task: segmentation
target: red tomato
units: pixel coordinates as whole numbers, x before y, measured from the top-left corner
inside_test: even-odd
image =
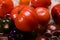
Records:
[[[36,28],[37,29],[38,24],[36,19],[36,15],[33,8],[31,7],[27,7],[23,8],[23,9],[17,17],[16,16],[15,22],[16,28],[20,30],[28,32],[32,31]]]
[[[29,5],[31,0],[20,0],[20,4]]]
[[[51,13],[55,23],[60,24],[60,4],[55,5],[52,9],[51,12]]]
[[[31,0],[31,4],[35,7],[47,7],[51,4],[51,0]]]
[[[50,19],[50,15],[48,9],[47,9],[43,7],[38,7],[40,8],[36,8],[35,11],[36,12],[39,24],[44,24],[48,23],[48,22]]]
[[[12,20],[16,20],[14,19],[19,15],[21,10],[26,6],[24,5],[20,5],[16,7],[11,11],[11,12],[10,16]]]
[[[10,13],[13,8],[13,4],[12,0],[3,0],[2,3],[3,1],[3,6],[7,12],[8,13]]]
[[[10,0],[0,0],[0,17],[4,17],[7,13],[10,13],[13,8],[13,2]]]

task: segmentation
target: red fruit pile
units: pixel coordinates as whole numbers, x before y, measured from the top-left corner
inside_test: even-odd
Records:
[[[50,24],[52,23],[48,24],[50,20],[50,14],[48,8],[51,4],[51,0],[20,0],[20,5],[19,5],[14,8],[14,4],[13,4],[12,0],[0,0],[0,18],[3,18],[1,19],[6,18],[6,15],[9,14],[10,14],[9,17],[9,19],[13,21],[16,27],[19,31],[28,32],[36,32],[37,34],[37,38],[34,40],[50,40],[48,38],[53,36],[51,35],[57,36],[57,33],[59,37],[60,33],[60,31],[59,33],[60,27],[58,25],[59,23],[60,25],[60,4],[54,6],[51,11],[52,17],[54,21],[54,24]],[[31,3],[31,4],[30,5],[30,3]],[[8,17],[8,16],[7,15],[7,17]],[[57,23],[58,23],[58,24],[57,24]]]

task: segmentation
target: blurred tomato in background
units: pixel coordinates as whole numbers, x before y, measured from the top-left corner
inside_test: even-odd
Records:
[[[31,0],[20,0],[20,4],[29,5]]]
[[[7,13],[10,13],[14,6],[12,0],[0,0],[0,17],[4,17]]]

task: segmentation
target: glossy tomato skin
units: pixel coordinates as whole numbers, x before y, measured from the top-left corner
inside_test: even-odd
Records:
[[[13,8],[13,4],[12,0],[0,0],[0,6],[1,4],[0,9],[0,17],[4,17],[7,13],[10,13]]]
[[[25,7],[17,17],[15,20],[15,22],[16,28],[22,31],[30,32],[31,31],[37,29],[38,24],[36,19],[36,15],[33,8],[31,7]]]
[[[4,6],[8,14],[9,13],[10,13],[14,6],[12,0],[6,0],[4,1],[5,0],[1,1],[3,2],[3,8]]]
[[[25,6],[26,5],[20,5],[18,6],[13,9],[12,10],[10,16],[13,21],[15,20],[18,15],[19,15],[21,11]]]
[[[52,9],[51,12],[53,18],[56,23],[60,24],[60,4],[55,5]]]
[[[35,11],[37,15],[37,17],[39,24],[47,24],[48,23],[50,19],[50,15],[48,9],[47,9],[43,7],[39,7],[35,9]]]
[[[51,4],[51,0],[31,0],[31,4],[35,7],[47,7]]]
[[[0,0],[0,17],[2,17],[6,14],[6,10],[5,12],[4,7],[2,7],[3,3],[2,4],[2,0]]]
[[[6,12],[3,8],[0,8],[0,18],[3,18],[5,16]]]
[[[20,4],[29,5],[31,0],[20,0]]]

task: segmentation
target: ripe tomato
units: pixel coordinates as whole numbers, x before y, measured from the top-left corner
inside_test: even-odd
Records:
[[[20,0],[20,4],[29,5],[30,1],[31,0]]]
[[[10,16],[12,20],[16,20],[15,19],[19,14],[21,10],[26,6],[24,5],[20,5],[16,7],[11,11],[11,12]]]
[[[3,7],[6,9],[7,13],[10,13],[13,8],[13,4],[12,0],[4,0],[2,1],[3,3]]]
[[[31,0],[31,4],[35,7],[47,7],[51,4],[51,0]]]
[[[48,23],[48,22],[50,19],[50,15],[48,9],[47,9],[43,7],[39,7],[35,9],[35,13],[36,12],[39,24],[44,24]]]
[[[55,5],[52,9],[51,12],[51,13],[55,23],[60,24],[60,4]]]
[[[4,17],[7,13],[10,13],[13,8],[13,2],[10,0],[0,0],[0,17]]]
[[[5,16],[6,12],[3,8],[3,7],[0,6],[0,16],[1,18]]]
[[[35,29],[36,28],[37,29],[38,24],[36,19],[36,15],[33,8],[31,7],[25,7],[25,9],[24,7],[22,11],[20,11],[20,14],[16,17],[15,22],[16,28],[22,31],[30,32],[31,31]]]

